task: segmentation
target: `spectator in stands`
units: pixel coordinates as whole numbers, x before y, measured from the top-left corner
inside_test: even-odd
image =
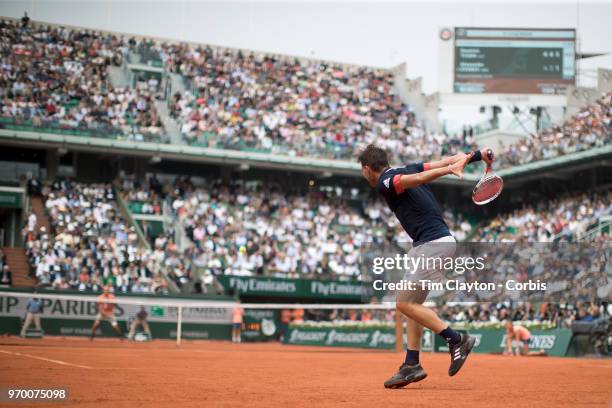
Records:
[[[8,285],[8,286],[12,285],[12,273],[11,273],[9,265],[4,261],[0,259],[0,285]],[[0,251],[0,255],[1,257],[1,253]]]
[[[40,196],[42,192],[42,185],[40,181],[35,177],[33,177],[28,179],[27,184],[27,189],[28,195],[33,196]]]
[[[23,30],[27,29],[30,21],[30,19],[26,11],[24,14],[22,18],[21,19],[21,26]]]

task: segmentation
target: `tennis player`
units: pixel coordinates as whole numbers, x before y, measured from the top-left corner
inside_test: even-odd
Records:
[[[102,294],[97,297],[98,305],[98,313],[95,321],[93,325],[90,339],[93,340],[95,336],[95,333],[103,320],[108,321],[121,340],[123,340],[122,334],[115,316],[114,317],[115,297],[110,291],[110,287],[104,285]]]
[[[435,198],[427,183],[446,175],[453,175],[462,179],[465,165],[482,159],[489,164],[492,159],[485,153],[487,149],[466,154],[461,153],[432,162],[410,164],[404,167],[391,168],[385,150],[371,144],[360,153],[358,160],[362,167],[362,174],[372,188],[384,197],[389,207],[394,213],[404,229],[413,240],[413,246],[408,256],[438,257],[445,258],[454,254],[456,243],[445,221]],[[475,339],[452,329],[438,317],[434,311],[423,306],[429,291],[417,289],[398,292],[396,302],[397,310],[407,317],[407,331],[408,347],[405,359],[398,372],[384,382],[385,388],[402,388],[410,383],[423,380],[427,375],[420,364],[419,354],[423,325],[447,340],[451,359],[448,375],[454,376],[462,367],[474,345]],[[417,281],[423,279],[434,280],[436,271],[415,270],[406,272],[404,279]]]

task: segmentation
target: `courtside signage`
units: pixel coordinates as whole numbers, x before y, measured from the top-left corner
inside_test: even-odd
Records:
[[[224,276],[219,276],[218,279],[221,284],[226,290],[230,289],[242,295],[269,296],[279,296],[295,298],[318,298],[348,300],[360,300],[364,292],[364,287],[359,283],[332,281],[319,281],[300,279],[263,278],[249,277]]]
[[[323,327],[319,328],[303,327],[290,327],[289,332],[284,341],[287,344],[327,346],[350,347],[368,348],[391,349],[395,348],[395,338],[394,328],[364,328],[360,329],[350,328],[335,328]]]
[[[552,356],[565,356],[567,352],[572,336],[571,329],[552,329],[548,330],[531,330],[531,337],[529,343],[529,351],[543,351]],[[473,351],[483,353],[499,353],[503,352],[505,344],[505,333],[503,329],[469,329],[470,336],[475,337],[476,341]],[[436,351],[443,352],[448,352],[447,343],[436,338]]]
[[[98,312],[96,300],[93,296],[91,302],[84,302],[72,300],[42,299],[43,311],[41,319],[94,319]],[[198,308],[184,307],[182,311],[182,318],[185,323],[205,323],[222,324],[231,323],[231,307],[222,307],[232,305],[234,302],[221,301],[218,308],[214,307]],[[0,317],[25,317],[28,298],[14,297],[10,296],[0,296]],[[149,314],[148,321],[153,322],[176,322],[178,313],[176,307],[156,306],[148,306],[147,310]],[[141,309],[136,305],[121,304],[122,300],[139,300],[143,298],[129,297],[118,297],[114,311],[115,315],[119,320],[131,318]]]

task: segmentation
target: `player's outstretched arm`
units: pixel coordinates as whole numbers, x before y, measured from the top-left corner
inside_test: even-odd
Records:
[[[445,168],[458,162],[463,161],[468,154],[460,152],[452,156],[448,156],[436,161],[424,163],[424,169],[427,170]],[[492,151],[490,148],[484,148],[474,152],[467,164],[482,160],[486,162],[487,164],[491,164],[492,160],[492,152],[490,156],[487,152]]]
[[[424,169],[427,170],[445,168],[465,158],[468,154],[461,152],[452,156],[448,156],[436,161],[428,162],[424,163]]]
[[[469,162],[473,155],[473,152],[464,157],[463,159],[454,163],[441,168],[437,168],[428,170],[418,173],[406,175],[402,175],[400,178],[400,183],[404,189],[412,188],[432,181],[446,175],[453,174],[461,179],[463,176],[463,171],[465,167]]]

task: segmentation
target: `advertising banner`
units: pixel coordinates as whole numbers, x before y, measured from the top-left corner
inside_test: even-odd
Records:
[[[551,329],[549,330],[532,330],[529,342],[529,351],[539,352],[544,351],[547,355],[556,356],[565,356],[572,336],[571,329]],[[470,329],[469,334],[477,339],[473,351],[484,353],[502,353],[504,349],[506,335],[503,329]],[[438,336],[436,336],[435,343],[435,351],[448,352],[447,344]]]
[[[288,333],[284,340],[284,344],[297,344],[302,345],[325,346],[354,347],[363,348],[394,349],[396,340],[395,329],[391,327],[372,327],[356,328],[352,327],[348,328],[336,327],[309,327],[308,326],[290,326]]]
[[[45,334],[58,335],[90,335],[92,326],[98,312],[94,295],[91,302],[62,299],[42,299],[43,311],[41,315],[41,324]],[[231,331],[231,307],[205,307],[201,308],[185,307],[182,310],[182,337],[197,339],[225,339],[230,337]],[[3,292],[0,296],[0,334],[20,334],[21,320],[25,318],[26,312],[27,298],[11,296],[9,292]],[[144,307],[148,314],[148,320],[154,338],[176,338],[178,307],[148,305]],[[127,331],[129,323],[141,308],[137,305],[122,304],[121,300],[150,300],[150,298],[119,296],[114,309],[114,313],[123,331]],[[110,327],[104,321],[97,334],[104,336],[115,336]],[[223,305],[227,306],[235,304],[230,301],[220,301],[219,306]]]
[[[258,296],[267,297],[265,296],[296,298],[327,299],[331,299],[357,301],[361,301],[364,287],[358,282],[324,281],[297,279],[266,278],[258,277],[226,276],[220,276],[217,278],[226,291],[231,290],[241,295]]]

